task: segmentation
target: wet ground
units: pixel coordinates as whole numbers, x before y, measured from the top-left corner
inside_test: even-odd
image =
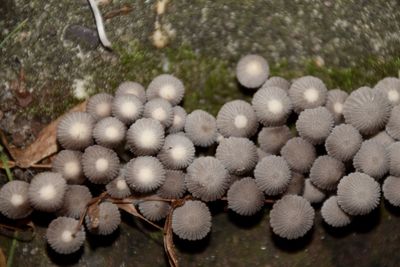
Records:
[[[104,49],[99,43],[92,14],[86,1],[0,0],[0,127],[14,145],[23,146],[32,141],[44,126],[71,107],[90,95],[100,91],[113,92],[118,84],[125,80],[134,80],[147,85],[153,77],[163,72],[172,73],[183,80],[187,90],[184,105],[188,111],[201,108],[215,114],[224,102],[238,98],[249,99],[250,95],[240,88],[234,78],[234,67],[240,56],[249,53],[261,53],[270,63],[272,74],[290,78],[311,74],[322,78],[330,89],[338,87],[349,91],[363,85],[373,85],[384,76],[398,76],[400,67],[400,5],[398,1],[315,1],[307,0],[285,1],[215,1],[207,0],[185,1],[161,1],[165,7],[155,1],[101,0],[100,10],[106,17],[106,29],[113,46],[111,51]],[[246,222],[217,207],[213,222],[213,232],[206,241],[194,244],[177,242],[182,266],[395,266],[400,260],[398,254],[399,234],[398,227],[400,220],[398,211],[383,208],[365,220],[339,232],[328,229],[318,218],[314,232],[299,242],[288,244],[272,237],[268,227],[268,208],[263,214]],[[14,266],[43,266],[62,265],[70,262],[80,266],[162,266],[166,264],[163,251],[161,234],[139,223],[134,223],[127,217],[118,234],[105,240],[92,238],[81,252],[69,259],[59,258],[49,253],[43,240],[43,230],[39,226],[38,234],[32,243],[19,242],[16,247]],[[13,174],[18,178],[28,180],[33,176],[33,171],[16,169]],[[0,236],[0,244],[7,256],[12,239]],[[1,173],[1,178],[4,183],[6,177]]]

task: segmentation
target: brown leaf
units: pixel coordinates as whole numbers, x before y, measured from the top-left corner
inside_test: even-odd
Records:
[[[117,16],[129,14],[133,9],[133,7],[132,6],[128,4],[124,4],[121,8],[114,10],[112,10],[108,12],[103,16],[104,20],[107,20]]]
[[[171,210],[166,219],[164,227],[164,248],[168,258],[170,266],[173,267],[179,267],[177,256],[175,251],[175,247],[173,241],[172,220],[172,216],[173,210]]]
[[[162,228],[144,217],[139,213],[135,206],[131,203],[117,203],[119,202],[115,203],[119,208],[129,213],[134,216],[139,218],[143,220],[160,230],[164,230]]]
[[[4,254],[1,248],[0,249],[0,267],[6,267],[6,259]]]
[[[24,149],[20,149],[8,143],[7,139],[2,131],[0,131],[0,136],[1,140],[15,162],[15,165],[21,168],[28,168],[35,165],[35,164],[57,152],[58,150],[57,142],[56,137],[57,126],[62,116],[61,116],[41,130],[37,138],[34,142]],[[82,102],[84,103],[79,104],[68,111],[68,112],[79,111],[84,111],[86,106],[86,102]]]

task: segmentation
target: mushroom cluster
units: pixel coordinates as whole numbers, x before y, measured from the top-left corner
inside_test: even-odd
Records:
[[[269,217],[272,232],[283,239],[295,239],[303,237],[314,225],[316,203],[322,203],[321,214],[324,221],[332,227],[342,227],[351,223],[354,217],[368,214],[380,204],[381,191],[391,205],[400,207],[400,79],[384,78],[374,88],[362,87],[349,94],[339,89],[329,90],[318,77],[306,76],[290,81],[280,77],[269,77],[269,67],[267,61],[259,55],[248,55],[240,59],[236,69],[236,78],[242,86],[255,92],[251,103],[241,100],[229,101],[222,106],[216,117],[201,109],[187,113],[181,104],[186,89],[179,78],[166,74],[158,75],[146,89],[136,82],[124,82],[116,89],[115,96],[101,92],[88,100],[85,112],[68,113],[62,117],[57,130],[57,139],[62,149],[53,159],[51,171],[39,173],[28,183],[21,181],[10,181],[0,189],[0,212],[8,218],[17,220],[29,216],[33,210],[55,213],[58,217],[49,224],[46,235],[47,242],[57,253],[66,254],[75,252],[83,245],[87,231],[100,235],[108,235],[117,229],[121,221],[119,208],[112,200],[129,198],[148,221],[161,221],[171,214],[171,228],[178,238],[189,240],[198,240],[208,236],[213,220],[208,206],[215,200],[227,201],[228,209],[242,216],[251,216],[261,211],[266,203],[274,202]],[[96,210],[87,213],[87,206],[94,200],[92,188],[101,189],[110,197],[100,200]],[[204,154],[204,147],[210,147],[208,154]]]

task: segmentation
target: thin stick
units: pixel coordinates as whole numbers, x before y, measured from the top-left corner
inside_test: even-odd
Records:
[[[95,0],[88,0],[92,10],[95,20],[99,36],[99,38],[103,46],[107,48],[111,49],[112,46],[110,41],[108,39],[105,30],[103,19],[96,2]]]

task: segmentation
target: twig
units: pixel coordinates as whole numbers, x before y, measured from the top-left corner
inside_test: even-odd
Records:
[[[88,0],[92,10],[95,20],[100,41],[104,47],[111,49],[112,46],[110,41],[108,39],[105,30],[103,19],[96,2],[94,1],[96,0]]]
[[[125,15],[129,13],[133,10],[132,6],[128,4],[124,4],[121,8],[107,12],[104,16],[104,20],[107,20],[120,15]]]

